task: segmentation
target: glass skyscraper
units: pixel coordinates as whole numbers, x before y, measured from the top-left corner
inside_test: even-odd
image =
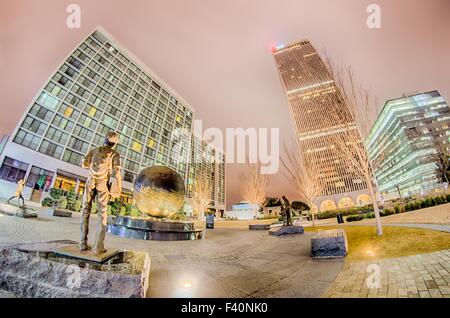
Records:
[[[436,153],[437,146],[440,142],[448,154],[450,137],[450,108],[438,91],[414,94],[387,101],[365,141],[370,157],[374,158],[382,154],[382,160],[375,173],[379,188],[385,199],[395,198],[401,196],[407,196],[419,193],[425,193],[441,183],[437,174],[437,167],[431,155]]]
[[[164,82],[103,29],[99,27],[79,44],[58,68],[34,99],[16,128],[1,158],[2,165],[0,173],[0,179],[14,183],[24,177],[27,181],[27,186],[35,195],[29,193],[29,197],[38,200],[41,196],[37,194],[47,191],[52,187],[68,190],[74,187],[79,194],[83,193],[87,172],[80,167],[81,158],[92,148],[102,145],[107,132],[114,131],[120,134],[120,144],[116,149],[121,154],[124,184],[124,199],[130,199],[133,180],[142,168],[157,164],[169,166],[174,169],[187,180],[190,160],[193,118],[194,110]],[[188,136],[174,138],[173,131],[181,130],[189,132]],[[225,202],[213,196],[213,202]],[[224,194],[225,188],[221,188],[220,195]],[[207,177],[220,177],[214,174]]]
[[[350,125],[349,127],[356,127],[351,119],[347,105],[329,101],[341,100],[340,93],[324,63],[309,40],[302,40],[288,45],[274,48],[273,54],[281,81],[290,106],[291,114],[298,140],[299,149],[314,165],[322,183],[325,187],[321,197],[317,200],[319,209],[323,211],[350,206],[355,204],[359,205],[366,204],[369,199],[366,193],[366,185],[334,145],[332,134],[339,134],[341,124]],[[348,121],[332,123],[320,119],[328,116],[330,107],[339,107],[342,114],[348,114],[342,117]]]

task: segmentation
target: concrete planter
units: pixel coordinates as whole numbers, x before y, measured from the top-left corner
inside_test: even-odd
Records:
[[[348,247],[347,238],[344,229],[334,229],[336,230],[321,231],[314,236],[311,240],[311,256],[314,258],[342,258],[346,256],[348,252]]]

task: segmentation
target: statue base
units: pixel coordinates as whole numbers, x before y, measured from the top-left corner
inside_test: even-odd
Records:
[[[37,218],[37,213],[32,209],[27,207],[23,207],[3,202],[0,202],[0,213],[11,216],[26,218]]]
[[[298,226],[292,225],[290,226],[283,226],[272,228],[273,229],[269,230],[269,234],[274,236],[293,235],[300,234],[304,234],[304,230],[303,226]]]
[[[12,293],[18,297],[31,298],[127,298],[146,297],[148,294],[150,274],[150,259],[148,254],[143,252],[110,250],[93,258],[90,251],[86,252],[75,251],[78,246],[77,242],[71,241],[52,241],[48,242],[20,244],[6,247],[0,250],[0,289]]]
[[[203,230],[196,230],[193,222],[181,222],[159,221],[121,216],[117,216],[112,224],[108,224],[107,232],[121,237],[145,240],[172,241],[187,240],[196,240],[201,239],[205,236]]]

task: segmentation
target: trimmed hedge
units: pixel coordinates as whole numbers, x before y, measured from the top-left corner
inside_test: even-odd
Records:
[[[367,205],[369,206],[359,207],[353,207],[346,209],[338,209],[330,211],[321,212],[317,214],[317,219],[327,219],[336,217],[336,214],[340,213],[344,216],[354,215],[358,213],[367,213],[371,211],[373,211],[373,205]]]
[[[408,203],[403,206],[397,206],[399,205],[394,206],[394,209],[389,209],[387,208],[381,211],[380,212],[380,216],[383,217],[391,215],[396,214],[412,211],[424,208],[445,204],[450,202],[450,194],[446,194],[448,195],[443,195],[438,197],[430,198],[422,199],[424,200]],[[360,220],[373,218],[375,217],[373,212],[368,213],[363,213],[351,215],[346,218],[346,222],[351,222],[360,221]]]

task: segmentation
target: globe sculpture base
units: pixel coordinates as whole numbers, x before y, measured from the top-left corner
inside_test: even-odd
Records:
[[[162,221],[128,217],[122,216],[117,216],[112,224],[108,224],[107,232],[121,237],[145,240],[171,241],[188,240],[197,240],[203,238],[203,230],[196,230],[193,222]]]

